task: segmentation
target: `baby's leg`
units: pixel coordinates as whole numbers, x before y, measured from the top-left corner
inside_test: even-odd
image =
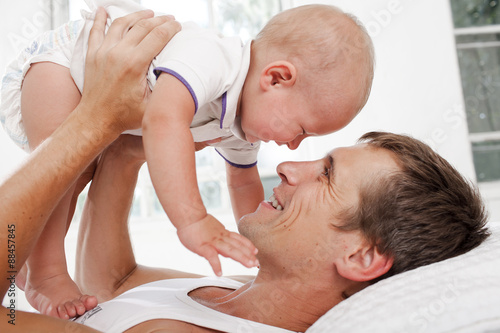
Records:
[[[53,211],[32,253],[27,261],[27,274],[24,287],[27,299],[31,305],[43,314],[64,318],[73,317],[95,307],[97,300],[93,297],[84,296],[68,274],[64,249],[64,240],[68,225],[74,212],[70,209],[75,189],[75,184],[67,192]],[[80,101],[81,96],[70,75],[69,69],[53,63],[44,62],[32,65],[23,82],[21,103],[23,122],[31,149],[33,150],[49,136],[65,119]]]

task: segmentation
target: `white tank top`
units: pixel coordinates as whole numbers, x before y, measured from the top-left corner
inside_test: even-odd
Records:
[[[189,278],[161,280],[139,286],[128,291],[109,301],[103,303],[74,321],[104,332],[122,332],[136,325],[149,320],[160,319],[169,319],[182,321],[194,324],[199,326],[227,332],[242,333],[264,332],[275,333],[282,333],[291,331],[228,315],[205,306],[197,302],[188,296],[189,292],[201,287],[212,286],[234,289],[241,287],[242,283],[226,278],[219,278],[208,277],[204,278]]]

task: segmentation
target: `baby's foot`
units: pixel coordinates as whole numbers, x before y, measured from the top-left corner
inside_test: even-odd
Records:
[[[97,299],[95,296],[83,295],[77,286],[67,273],[63,273],[45,279],[41,281],[32,281],[29,276],[25,286],[25,295],[29,303],[37,310],[41,313],[47,315],[64,319],[72,318],[78,315],[81,315],[97,306]]]

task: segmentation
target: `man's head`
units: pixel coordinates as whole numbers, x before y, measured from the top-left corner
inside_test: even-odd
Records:
[[[287,144],[289,148],[295,149],[305,137],[332,133],[346,126],[356,115],[366,103],[371,89],[374,67],[374,52],[372,42],[366,31],[356,19],[335,7],[326,5],[307,5],[285,11],[272,18],[253,42],[250,69],[243,89],[239,112],[242,118],[242,127],[248,141],[274,141],[279,144]]]
[[[268,202],[262,202],[254,213],[244,216],[239,222],[238,227],[241,233],[250,239],[259,250],[258,257],[261,264],[261,272],[270,274],[285,275],[307,280],[314,276],[315,283],[319,286],[324,283],[329,286],[350,280],[367,281],[382,275],[390,268],[392,258],[382,256],[378,253],[376,247],[365,240],[362,233],[358,231],[345,231],[335,226],[339,221],[336,217],[349,208],[358,205],[360,190],[367,182],[380,177],[385,177],[394,172],[398,172],[400,168],[392,153],[384,149],[374,148],[364,144],[351,147],[337,148],[320,160],[305,162],[287,162],[279,164],[277,171],[282,181],[273,191],[273,195]]]
[[[487,217],[483,203],[477,189],[443,158],[436,153],[427,145],[410,137],[388,133],[371,132],[362,136],[359,140],[373,147],[390,151],[396,158],[402,170],[385,177],[377,179],[361,188],[359,205],[347,209],[340,215],[344,229],[357,229],[362,231],[364,235],[380,252],[393,258],[393,266],[382,278],[453,257],[467,252],[479,245],[488,237],[489,233],[486,227]]]
[[[357,146],[336,149],[320,160],[309,162],[288,162],[280,164],[277,169],[282,181],[274,190],[274,194],[270,201],[261,203],[256,212],[243,217],[238,226],[242,234],[252,240],[259,250],[260,268],[269,274],[293,276],[299,280],[314,279],[317,284],[325,288],[338,285],[342,293],[348,295],[381,278],[452,257],[468,251],[480,244],[488,235],[483,205],[477,191],[451,165],[420,141],[401,135],[374,132],[364,135]]]

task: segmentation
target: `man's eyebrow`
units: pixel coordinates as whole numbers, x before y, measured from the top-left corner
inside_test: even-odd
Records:
[[[334,158],[330,152],[328,155],[329,168],[328,175],[329,183],[333,183],[334,179],[334,174],[335,170],[334,165],[335,161]]]

